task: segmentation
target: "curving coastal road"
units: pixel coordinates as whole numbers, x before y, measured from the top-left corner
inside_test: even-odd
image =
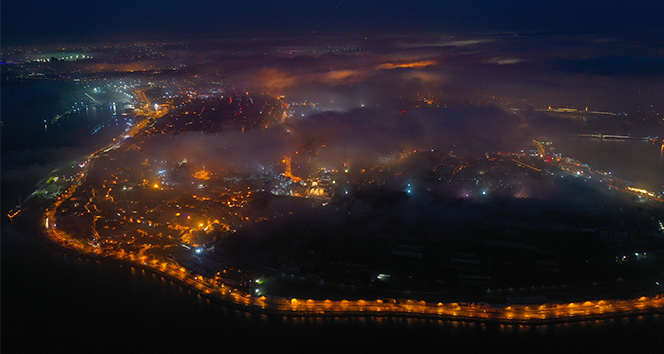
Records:
[[[664,312],[664,295],[625,300],[600,300],[575,303],[553,304],[515,305],[503,307],[481,303],[431,303],[406,299],[389,299],[341,301],[254,296],[223,285],[219,288],[209,279],[193,275],[173,262],[144,256],[126,255],[116,252],[102,252],[97,248],[73,240],[49,223],[54,213],[54,208],[45,213],[43,227],[45,236],[64,252],[76,254],[80,257],[101,260],[141,268],[181,284],[185,287],[198,292],[205,297],[223,304],[248,311],[296,316],[395,316],[449,319],[472,321],[529,324],[538,324],[573,321],[641,314],[657,313]]]

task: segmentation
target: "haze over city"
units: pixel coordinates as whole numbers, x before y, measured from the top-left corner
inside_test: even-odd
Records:
[[[505,334],[521,325],[539,331],[551,350],[561,349],[561,338],[588,338],[575,343],[579,350],[591,348],[606,333],[617,333],[609,347],[662,348],[661,313],[664,308],[664,43],[661,6],[653,2],[566,2],[539,4],[517,0],[510,2],[346,2],[253,1],[229,4],[203,1],[187,5],[159,2],[128,3],[41,2],[2,4],[2,122],[3,308],[3,347],[18,351],[41,312],[56,311],[38,330],[63,327],[28,345],[29,350],[44,350],[55,337],[74,351],[186,346],[175,331],[210,339],[223,328],[239,340],[232,348],[258,349],[246,341],[257,331],[271,331],[270,339],[294,350],[316,346],[312,338],[375,337],[364,346],[410,347],[397,336],[412,333],[423,347],[433,347],[437,336],[445,337],[453,348],[483,350],[497,343],[535,341],[534,332]],[[101,311],[90,320],[110,335],[104,339],[81,338],[83,312]],[[554,335],[560,323],[595,323],[590,331],[575,327]],[[131,316],[147,311],[132,325],[113,313]],[[141,344],[127,332],[151,339],[155,344]],[[181,324],[198,318],[205,319],[186,330]]]

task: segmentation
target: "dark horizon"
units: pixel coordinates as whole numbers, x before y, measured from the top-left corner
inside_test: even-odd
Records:
[[[337,35],[361,35],[431,33],[458,35],[503,33],[526,34],[575,34],[625,32],[656,32],[664,29],[664,8],[654,0],[626,4],[619,1],[598,2],[594,1],[580,3],[569,1],[544,4],[515,0],[504,3],[486,3],[478,0],[441,2],[425,1],[414,4],[401,1],[386,3],[372,0],[367,2],[333,1],[312,4],[304,1],[256,1],[228,4],[202,1],[184,6],[174,3],[150,1],[138,3],[124,1],[92,3],[75,0],[60,2],[39,0],[28,2],[10,2],[2,5],[2,46],[125,40],[179,39],[212,38],[224,36]]]

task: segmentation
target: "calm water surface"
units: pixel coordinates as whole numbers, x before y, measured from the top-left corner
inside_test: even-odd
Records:
[[[664,191],[664,145],[661,140],[657,143],[637,140],[607,140],[568,138],[555,140],[554,145],[557,151],[568,157],[573,157],[578,160],[589,165],[595,169],[611,172],[620,178],[631,181],[637,187],[659,192]]]
[[[131,267],[81,259],[63,254],[49,247],[34,235],[6,224],[2,230],[2,348],[5,353],[49,352],[54,345],[73,353],[92,352],[152,352],[156,350],[175,351],[238,349],[252,352],[280,348],[297,351],[334,352],[345,350],[408,352],[416,348],[457,352],[483,352],[501,350],[517,353],[566,352],[620,352],[636,350],[643,353],[654,353],[664,350],[664,315],[638,316],[605,320],[540,326],[520,326],[396,318],[292,318],[251,314],[225,308],[209,301],[165,279]]]

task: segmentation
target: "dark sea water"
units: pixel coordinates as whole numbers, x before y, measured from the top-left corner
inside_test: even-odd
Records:
[[[445,321],[396,318],[290,318],[249,314],[224,308],[157,276],[125,266],[85,260],[63,254],[49,247],[33,235],[19,232],[10,224],[2,228],[2,349],[4,353],[66,352],[71,353],[109,352],[191,352],[201,350],[244,350],[252,353],[284,349],[296,352],[376,352],[411,352],[422,349],[439,352],[472,352],[551,353],[565,352],[612,353],[626,352],[657,353],[664,348],[664,315],[626,317],[607,320],[537,326],[512,326]]]
[[[2,100],[2,144],[2,215],[18,203],[18,198],[25,199],[34,191],[35,184],[55,169],[82,157],[107,144],[124,130],[132,116],[122,116],[122,105],[118,103],[114,112],[111,101],[100,101],[94,104],[83,100],[87,98],[83,93],[91,90],[78,85],[49,81],[25,83],[3,83],[1,94]],[[55,122],[53,118],[68,111],[70,112]]]
[[[249,314],[222,307],[157,276],[130,267],[85,260],[63,254],[44,243],[30,224],[17,227],[3,217],[1,239],[2,276],[1,281],[2,353],[152,353],[224,352],[229,350],[250,353],[283,352],[388,352],[407,353],[418,352],[486,353],[495,352],[518,353],[664,353],[664,315],[627,317],[607,320],[538,326],[509,326],[446,321],[393,318],[290,318]],[[122,131],[120,126],[92,135],[91,131],[100,123],[113,119],[110,110],[101,105],[95,113],[82,113],[44,131],[43,121],[59,113],[56,109],[22,107],[16,103],[33,94],[49,100],[51,107],[59,104],[60,96],[53,98],[49,90],[71,90],[67,85],[41,84],[7,91],[3,88],[2,215],[17,202],[19,194],[23,197],[32,192],[34,184],[60,164],[94,150]]]
[[[652,191],[660,192],[664,190],[664,145],[660,139],[657,143],[638,140],[606,140],[571,138],[562,138],[553,142],[556,150],[564,156],[572,157],[591,166],[592,168],[609,172],[618,177],[632,182],[634,186]]]

